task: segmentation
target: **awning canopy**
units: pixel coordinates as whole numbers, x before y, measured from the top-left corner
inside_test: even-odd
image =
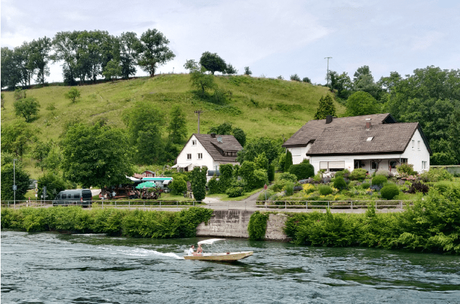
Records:
[[[163,185],[167,185],[173,180],[165,180],[164,182],[163,180]]]
[[[139,182],[142,180],[134,177],[132,177],[126,176],[126,178],[134,182]]]
[[[173,164],[172,168],[185,168],[190,166],[192,164],[190,163],[179,163],[174,165]]]

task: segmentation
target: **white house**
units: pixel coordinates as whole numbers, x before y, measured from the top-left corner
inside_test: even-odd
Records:
[[[322,169],[329,171],[336,171],[347,169],[351,171],[357,168],[364,168],[370,173],[380,170],[395,171],[396,165],[404,163],[412,164],[415,171],[421,172],[429,170],[431,150],[421,128],[418,123],[397,123],[389,113],[337,118],[329,116],[325,119],[308,121],[305,125],[282,145],[292,153],[294,165],[307,158],[315,169],[315,173]]]
[[[176,159],[176,164],[172,167],[177,169],[181,168],[187,171],[191,171],[196,166],[201,167],[206,166],[208,170],[217,171],[221,164],[239,164],[236,160],[237,154],[242,148],[241,144],[236,139],[233,135],[198,134],[193,134],[188,141]]]

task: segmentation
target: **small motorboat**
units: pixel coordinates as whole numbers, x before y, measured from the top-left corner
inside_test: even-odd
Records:
[[[190,260],[216,261],[219,262],[234,262],[248,257],[253,255],[253,251],[243,251],[239,252],[203,253],[195,253],[192,255],[185,255],[183,259]],[[224,239],[209,239],[202,241],[198,242],[199,245],[211,245],[219,241],[224,241]]]

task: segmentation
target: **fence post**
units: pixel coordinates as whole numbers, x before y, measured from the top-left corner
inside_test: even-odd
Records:
[[[102,210],[104,207],[104,201],[102,199]]]
[[[330,202],[328,200],[328,207],[330,210]]]
[[[402,201],[400,201],[400,209],[402,209]]]
[[[308,201],[306,201],[306,210],[308,210]]]
[[[287,209],[287,201],[285,201],[285,209]]]
[[[161,200],[160,202],[160,210],[161,208]]]
[[[351,210],[353,210],[353,201],[351,201]]]

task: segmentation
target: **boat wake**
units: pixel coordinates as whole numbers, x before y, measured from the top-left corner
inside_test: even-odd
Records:
[[[175,253],[171,252],[167,252],[165,253],[154,250],[147,249],[141,248],[122,248],[124,249],[118,248],[115,249],[106,247],[102,249],[113,251],[113,254],[119,254],[121,253],[125,255],[132,256],[142,257],[153,256],[166,257],[178,259],[184,259],[183,257],[178,255]]]

